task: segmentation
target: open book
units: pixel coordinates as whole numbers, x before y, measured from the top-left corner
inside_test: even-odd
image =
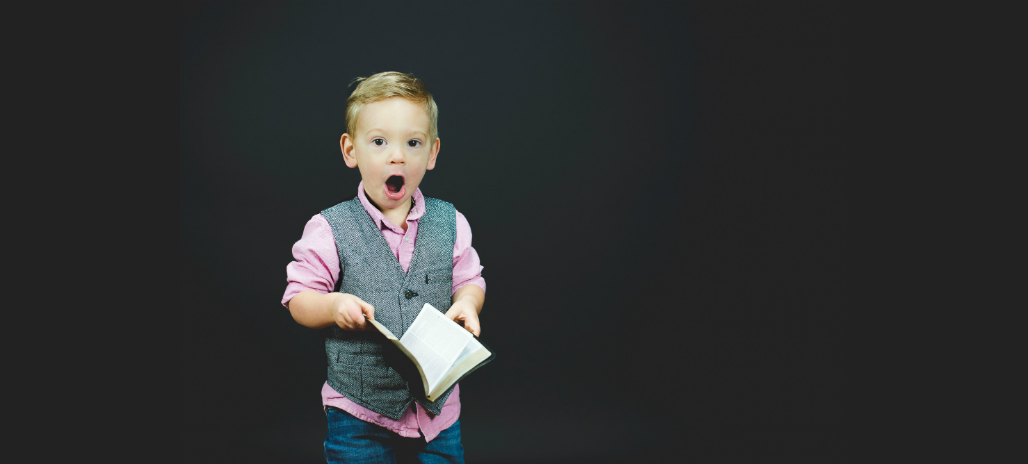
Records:
[[[471,372],[492,359],[493,354],[475,338],[472,334],[432,306],[426,303],[407,331],[398,339],[392,332],[379,322],[369,319],[371,323],[413,361],[420,373],[427,398],[433,402],[451,386]]]

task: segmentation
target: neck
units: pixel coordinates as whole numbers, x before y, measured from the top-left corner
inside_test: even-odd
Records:
[[[413,198],[396,208],[390,209],[384,209],[374,201],[365,189],[365,196],[369,202],[385,216],[391,223],[400,227],[405,231],[408,229],[406,219],[410,211],[413,207]]]

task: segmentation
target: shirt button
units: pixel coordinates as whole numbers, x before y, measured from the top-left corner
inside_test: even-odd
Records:
[[[404,236],[403,241],[405,242],[409,242],[409,238],[408,236]]]

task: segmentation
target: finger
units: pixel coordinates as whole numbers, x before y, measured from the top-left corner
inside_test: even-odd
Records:
[[[363,308],[359,305],[352,305],[345,309],[353,329],[354,328],[359,328],[363,327],[364,323]]]
[[[367,319],[371,319],[374,320],[374,313],[375,309],[372,305],[361,301],[362,305],[363,312]]]
[[[460,313],[460,308],[456,306],[451,306],[449,310],[445,313],[445,316],[450,319],[456,321],[458,321],[458,316],[460,316],[461,312]]]
[[[374,320],[374,306],[364,301],[357,296],[353,296],[354,310],[357,313],[351,312],[351,313],[354,324],[354,328],[365,330],[374,330],[374,326],[366,322],[369,319]]]

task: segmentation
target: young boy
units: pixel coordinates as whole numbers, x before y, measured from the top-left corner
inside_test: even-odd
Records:
[[[301,239],[292,247],[294,261],[287,266],[288,285],[282,301],[299,324],[316,329],[326,328],[325,346],[328,359],[328,378],[321,391],[329,423],[324,453],[328,462],[464,462],[460,440],[458,384],[434,402],[426,399],[419,378],[410,378],[408,360],[366,321],[373,318],[398,336],[404,333],[427,301],[477,336],[481,333],[479,317],[486,293],[479,257],[471,245],[471,230],[466,219],[450,203],[423,196],[418,187],[427,170],[434,169],[440,146],[437,130],[437,106],[422,80],[403,73],[383,72],[361,80],[346,103],[346,132],[339,141],[346,166],[359,169],[362,179],[355,198],[322,211],[307,222]]]

